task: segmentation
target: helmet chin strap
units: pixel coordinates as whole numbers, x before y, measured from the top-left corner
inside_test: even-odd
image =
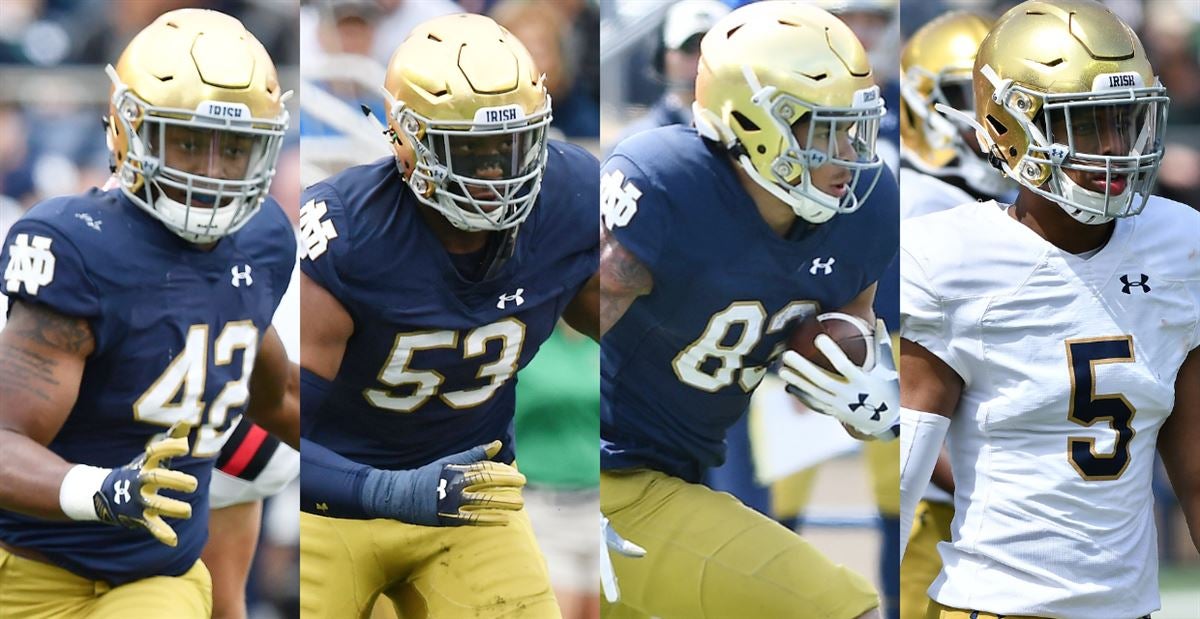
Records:
[[[1102,225],[1111,221],[1115,218],[1108,214],[1109,210],[1105,207],[1115,203],[1119,205],[1127,205],[1132,199],[1132,189],[1127,185],[1124,192],[1115,196],[1111,196],[1086,189],[1076,183],[1065,173],[1057,169],[1054,173],[1055,180],[1059,185],[1063,198],[1054,201],[1072,218],[1084,224],[1091,225]],[[1079,205],[1087,207],[1092,210],[1084,209]]]
[[[738,163],[754,182],[769,192],[775,197],[789,206],[795,215],[811,223],[818,224],[826,222],[836,214],[836,209],[828,204],[838,205],[839,200],[835,197],[824,192],[810,184],[807,171],[803,173],[804,178],[803,183],[806,187],[806,191],[794,192],[786,191],[776,183],[762,176],[747,155],[738,155]],[[807,193],[814,193],[825,201],[810,197]]]
[[[167,197],[160,187],[152,208],[163,216],[161,220],[167,224],[167,228],[185,240],[197,244],[213,243],[237,231],[249,221],[251,217],[243,217],[237,225],[233,225],[234,219],[243,207],[242,198],[235,198],[229,205],[212,207],[216,212],[210,214],[207,209],[201,209],[183,204]],[[204,227],[215,232],[203,232],[191,222],[191,218],[198,215],[201,220],[208,221],[210,225]]]
[[[995,197],[1000,197],[1016,187],[1008,179],[982,159],[971,152],[969,148],[962,148],[958,154],[959,162],[956,171],[968,186],[974,191]]]

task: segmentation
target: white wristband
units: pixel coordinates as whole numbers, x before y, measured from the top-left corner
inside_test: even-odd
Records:
[[[80,521],[99,521],[93,499],[95,493],[101,491],[103,483],[111,469],[97,467],[80,464],[76,464],[68,471],[61,484],[59,494],[60,506],[64,514],[73,520]]]
[[[951,421],[948,417],[901,407],[900,415],[901,427],[900,481],[901,505],[900,521],[901,558],[902,562],[910,534],[916,505],[928,484]]]

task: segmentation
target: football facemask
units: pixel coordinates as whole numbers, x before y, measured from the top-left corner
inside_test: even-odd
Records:
[[[1013,166],[1001,158],[1003,171],[1033,192],[1058,204],[1077,221],[1092,225],[1107,223],[1114,218],[1135,216],[1142,211],[1153,187],[1162,157],[1168,98],[1160,83],[1145,87],[1141,75],[1135,72],[1096,75],[1091,91],[1075,93],[1040,93],[1009,80],[1002,80],[990,66],[984,65],[979,74],[994,87],[993,102],[1004,109],[1028,138],[1027,150]],[[978,130],[977,135],[989,150],[999,148],[986,131],[972,120]],[[945,106],[938,109],[949,113]]]
[[[880,121],[885,113],[883,100],[875,86],[855,93],[852,107],[817,106],[770,87],[761,87],[748,67],[744,74],[755,94],[751,101],[768,113],[786,144],[770,164],[770,178],[764,178],[746,155],[738,156],[744,170],[769,191],[793,207],[796,214],[813,223],[821,223],[840,213],[851,213],[861,205],[856,191],[863,180],[862,173],[869,172],[864,198],[873,189],[883,163],[875,150]],[[833,181],[841,180],[828,192],[814,182],[814,173],[825,165],[846,170],[844,175],[832,174]]]
[[[420,201],[438,211],[455,227],[466,230],[505,230],[518,226],[528,215],[538,195],[547,154],[546,130],[551,120],[549,94],[542,109],[526,117],[517,105],[500,108],[480,108],[472,121],[438,120],[423,116],[392,97],[385,90],[393,123],[403,134],[401,141],[412,145],[415,162],[407,181]]]
[[[126,197],[182,238],[193,243],[208,244],[237,231],[256,213],[267,194],[288,122],[285,103],[290,94],[280,90],[273,63],[264,48],[236,19],[214,11],[183,9],[165,13],[134,37],[115,66],[105,68],[112,82],[107,138],[116,177]]]

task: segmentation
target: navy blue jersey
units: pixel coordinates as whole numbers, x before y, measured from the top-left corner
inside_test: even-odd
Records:
[[[400,176],[391,158],[346,170],[307,189],[302,199],[302,235],[309,239],[301,270],[333,295],[350,314],[355,328],[327,397],[316,415],[303,415],[303,436],[357,462],[384,469],[415,468],[450,454],[498,439],[505,442],[499,460],[511,461],[515,373],[532,358],[568,304],[596,270],[598,259],[598,161],[578,146],[551,141],[540,194],[527,219],[519,227],[512,256],[481,282],[464,278],[421,215],[419,202]]]
[[[45,521],[0,510],[0,539],[11,546],[35,550],[70,572],[116,585],[155,575],[180,575],[194,565],[207,539],[209,478],[222,433],[243,410],[256,349],[288,284],[297,249],[292,228],[278,204],[268,198],[261,211],[239,231],[221,240],[211,251],[203,251],[179,238],[116,190],[50,199],[33,208],[10,229],[0,257],[7,295],[22,302],[43,304],[59,313],[88,319],[95,339],[95,351],[86,361],[76,404],[48,448],[69,462],[112,468],[126,465],[176,421],[190,419],[200,427],[190,435],[191,455],[172,460],[169,466],[197,477],[198,491],[182,496],[169,490],[161,493],[190,502],[194,513],[189,520],[166,519],[180,538],[176,549],[164,545],[144,531],[122,529],[99,523]]]
[[[654,276],[652,293],[637,298],[602,340],[601,421],[602,469],[649,467],[695,482],[705,469],[723,462],[725,430],[747,409],[750,395],[775,357],[782,351],[792,326],[812,313],[844,306],[880,277],[898,249],[897,185],[885,168],[875,190],[855,213],[839,215],[818,227],[799,222],[785,239],[771,230],[740,183],[724,151],[699,137],[693,128],[676,126],[643,132],[621,143],[603,167],[602,180],[605,224],[620,243],[644,263]]]

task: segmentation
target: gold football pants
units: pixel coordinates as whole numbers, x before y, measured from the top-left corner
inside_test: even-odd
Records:
[[[506,526],[427,527],[388,520],[357,520],[330,518],[301,513],[301,614],[306,619],[347,619],[368,617],[377,597],[381,594],[389,598],[401,619],[448,618],[557,618],[561,617],[550,586],[546,566],[534,539],[527,514],[523,510],[512,514]]]
[[[604,617],[646,617],[708,619],[735,617],[773,617],[839,619],[856,617],[880,604],[877,593],[864,577],[832,562],[795,533],[740,503],[732,496],[655,471],[640,469],[601,473],[601,509],[621,536],[646,549],[646,556],[637,560],[611,553],[621,595],[619,605],[602,607]]]
[[[141,619],[208,619],[212,612],[212,587],[209,573],[202,562],[198,561],[185,573],[179,577],[156,576],[113,587],[103,582],[84,578],[57,566],[17,556],[0,547],[0,619],[127,619],[133,617]]]

